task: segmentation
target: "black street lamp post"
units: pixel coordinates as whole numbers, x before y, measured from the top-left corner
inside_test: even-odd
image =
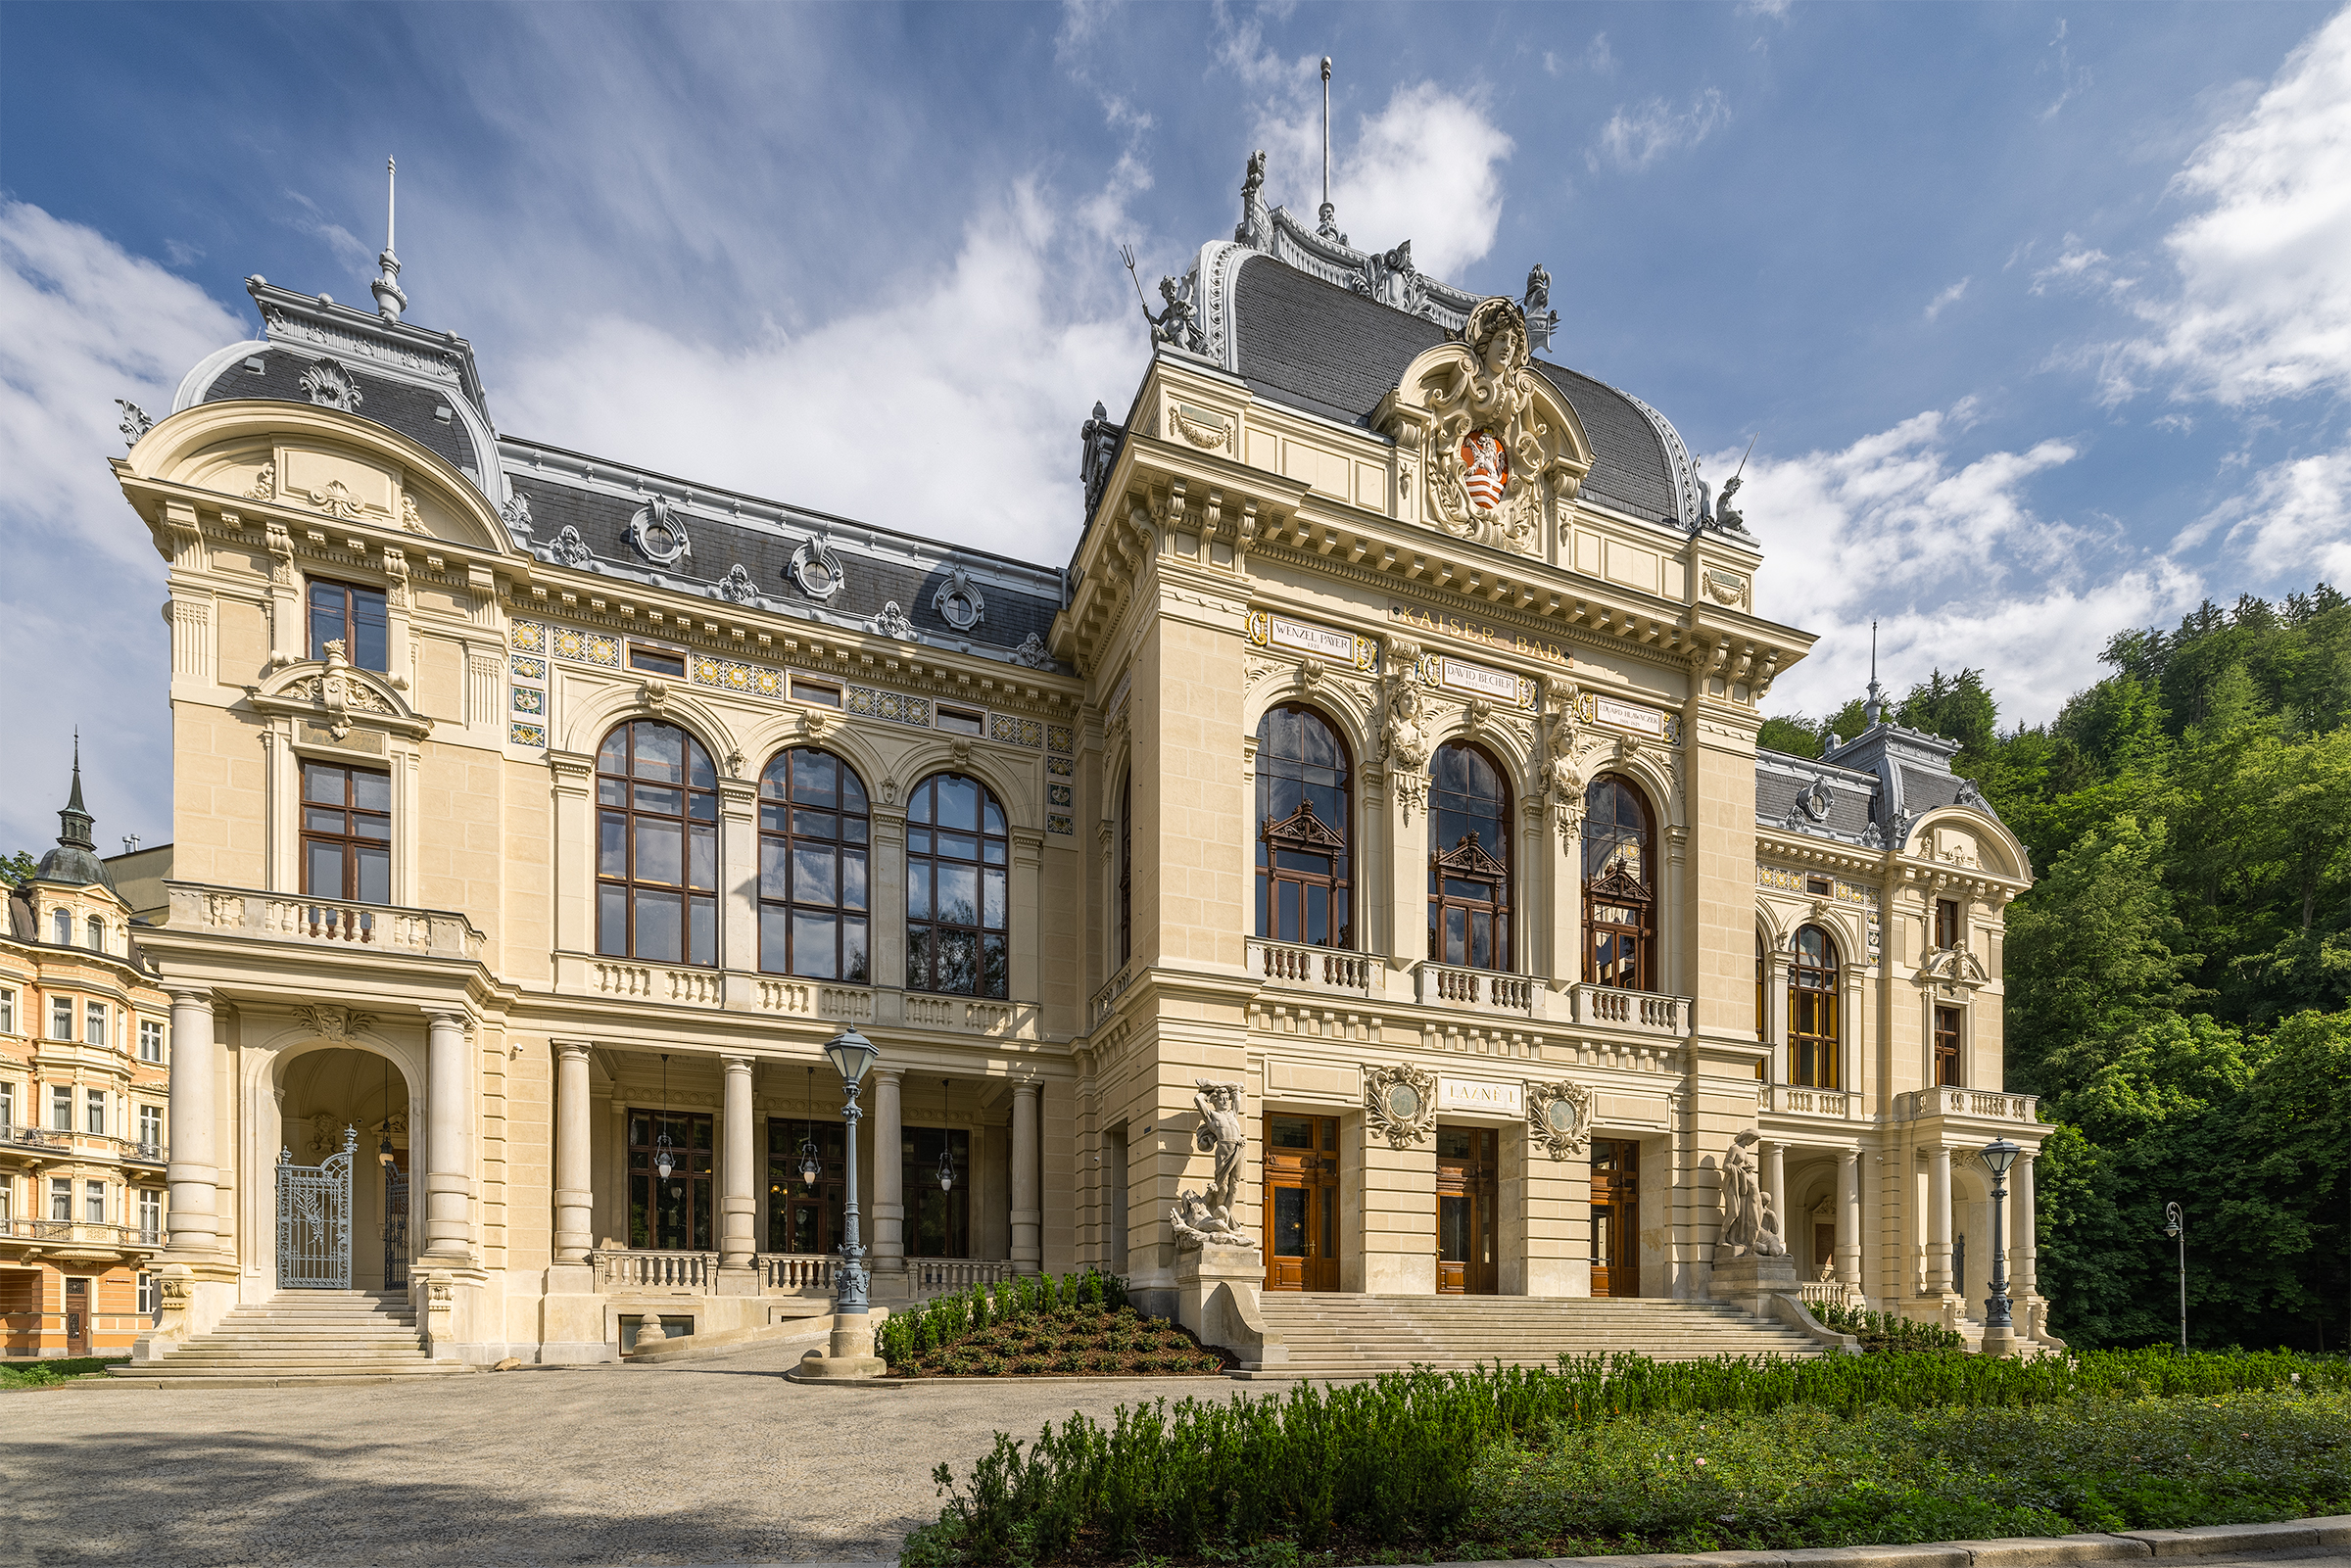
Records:
[[[837,1315],[864,1315],[869,1309],[866,1272],[860,1241],[857,1179],[857,1125],[862,1115],[857,1101],[862,1077],[879,1055],[877,1048],[854,1028],[845,1029],[826,1047],[826,1052],[844,1083],[844,1224],[841,1250],[842,1261],[837,1273]]]
[[[1991,1198],[1991,1269],[1985,1326],[1986,1349],[1992,1349],[1995,1341],[2004,1346],[2014,1338],[2003,1239],[2003,1201],[2006,1195],[2005,1176],[2022,1151],[2021,1147],[2003,1138],[1995,1140],[1981,1151],[1981,1156],[1992,1178]]]
[[[2178,1274],[2179,1307],[2179,1349],[2184,1353],[2188,1348],[2186,1322],[2186,1281],[2184,1261],[2184,1219],[2183,1208],[2175,1201],[2166,1204],[2166,1234],[2178,1242],[2179,1252]]]

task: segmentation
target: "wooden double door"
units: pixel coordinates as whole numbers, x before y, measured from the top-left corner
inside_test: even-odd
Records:
[[[1497,1292],[1498,1133],[1494,1128],[1438,1124],[1437,1131],[1437,1292],[1444,1294],[1492,1294]]]
[[[1597,1297],[1636,1297],[1640,1295],[1639,1245],[1639,1144],[1629,1140],[1597,1139],[1593,1140],[1590,1208],[1592,1231],[1591,1296]]]
[[[1263,1188],[1264,1196],[1264,1234],[1268,1241],[1266,1290],[1335,1291],[1339,1289],[1338,1118],[1269,1114],[1265,1117]]]

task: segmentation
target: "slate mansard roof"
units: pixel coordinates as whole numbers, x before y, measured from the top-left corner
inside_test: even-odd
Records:
[[[1809,836],[1841,840],[1868,848],[1896,847],[1907,838],[1909,825],[1929,812],[1957,804],[1998,821],[1997,815],[1970,781],[1954,774],[1948,764],[1961,745],[1957,741],[1883,722],[1830,748],[1819,761],[1758,747],[1755,777],[1756,825]]]

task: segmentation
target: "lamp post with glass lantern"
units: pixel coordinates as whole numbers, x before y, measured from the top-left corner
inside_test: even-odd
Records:
[[[869,1317],[868,1284],[859,1233],[856,1126],[862,1115],[857,1102],[861,1080],[879,1055],[877,1048],[855,1028],[845,1029],[826,1046],[826,1054],[842,1078],[844,1089],[844,1202],[840,1263],[837,1270],[836,1307],[828,1354],[812,1351],[802,1357],[798,1377],[832,1380],[874,1377],[887,1370],[884,1362],[873,1354],[873,1332]]]
[[[2183,1352],[2187,1351],[2185,1271],[2184,1262],[2184,1219],[2183,1208],[2175,1201],[2166,1204],[2166,1235],[2178,1241],[2179,1253],[2178,1272],[2179,1307],[2179,1349]]]
[[[1985,1324],[1980,1346],[1983,1354],[2012,1355],[2016,1348],[2009,1297],[2003,1223],[2004,1179],[2023,1149],[2002,1137],[1986,1146],[1979,1154],[1993,1179],[1991,1196],[1991,1255],[1992,1264]]]

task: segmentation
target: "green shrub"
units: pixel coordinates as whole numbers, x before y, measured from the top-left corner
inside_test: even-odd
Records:
[[[1962,1335],[1942,1325],[1908,1318],[1897,1313],[1869,1311],[1865,1308],[1823,1305],[1807,1308],[1825,1327],[1857,1337],[1866,1354],[1898,1352],[1964,1353],[1966,1343]]]
[[[1167,1551],[1189,1557],[1276,1539],[1319,1550],[1342,1535],[1349,1547],[1424,1547],[1455,1540],[1478,1496],[1474,1458],[1499,1442],[1532,1443],[1618,1418],[1700,1412],[1761,1414],[1807,1406],[1848,1420],[1867,1410],[2025,1410],[2078,1400],[2206,1399],[2259,1389],[2351,1389],[2351,1361],[2281,1354],[2181,1354],[2169,1351],[2102,1353],[2029,1361],[1910,1353],[1797,1360],[1734,1357],[1667,1364],[1630,1355],[1561,1359],[1557,1368],[1497,1368],[1463,1374],[1419,1370],[1346,1386],[1296,1385],[1284,1396],[1122,1405],[1107,1427],[1080,1413],[1026,1444],[1001,1434],[959,1488],[944,1464],[935,1477],[950,1498],[938,1524],[908,1539],[907,1563],[996,1563]]]
[[[1083,1302],[1104,1311],[1125,1308],[1127,1298],[1124,1279],[1089,1269],[1056,1282],[1050,1275],[1034,1280],[1019,1277],[992,1287],[976,1283],[968,1292],[938,1297],[917,1310],[888,1316],[876,1334],[876,1353],[894,1367],[910,1365],[923,1356],[941,1352],[967,1337],[1058,1308],[1039,1304]]]

